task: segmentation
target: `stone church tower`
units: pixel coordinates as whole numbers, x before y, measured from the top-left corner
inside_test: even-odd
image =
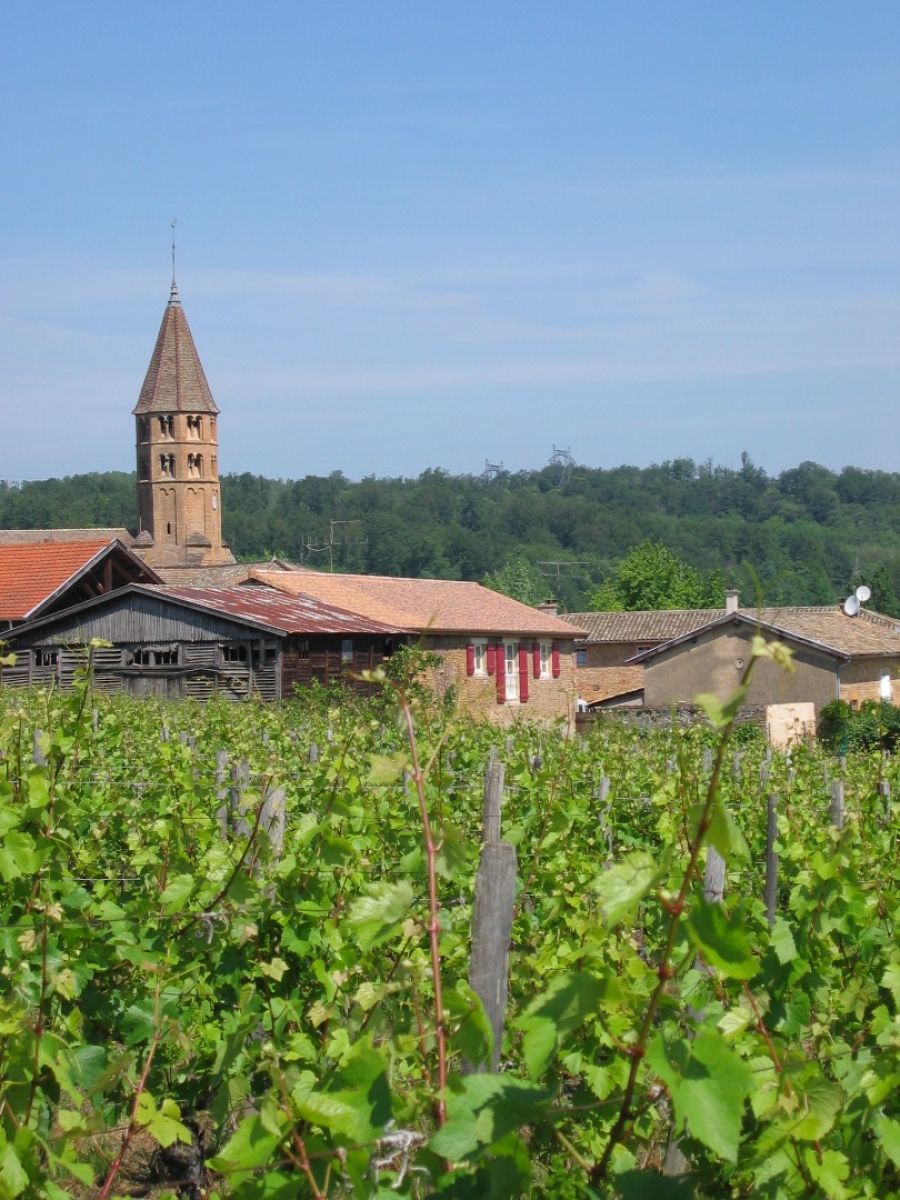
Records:
[[[222,541],[217,427],[218,409],[212,397],[173,278],[171,292],[150,363],[135,409],[139,530],[133,549],[153,568],[210,567],[235,563],[234,557]]]

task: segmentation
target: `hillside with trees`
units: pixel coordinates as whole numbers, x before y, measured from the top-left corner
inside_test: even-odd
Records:
[[[873,589],[872,607],[900,617],[900,473],[846,467],[838,473],[810,461],[772,476],[744,455],[738,470],[683,458],[646,467],[578,468],[561,479],[559,467],[500,474],[489,480],[428,469],[416,478],[367,478],[354,483],[338,472],[291,481],[242,473],[222,478],[224,536],[238,557],[247,559],[276,554],[314,567],[354,571],[483,580],[528,600],[555,592],[570,611],[614,602],[617,574],[627,555],[643,543],[661,543],[691,571],[703,594],[708,584],[736,583],[748,604],[763,598],[769,604],[830,603],[863,579]],[[127,473],[95,473],[18,485],[0,484],[0,526],[9,528],[135,524],[134,476]]]

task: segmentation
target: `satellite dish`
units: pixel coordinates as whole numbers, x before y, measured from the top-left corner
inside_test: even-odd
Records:
[[[871,590],[868,586],[863,584],[856,588],[855,595],[858,601],[863,604],[871,598]]]
[[[848,616],[853,617],[858,615],[861,606],[859,600],[855,594],[846,598],[843,604],[843,612]]]

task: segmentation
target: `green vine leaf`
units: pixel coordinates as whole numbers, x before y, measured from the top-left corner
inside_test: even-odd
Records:
[[[349,916],[349,923],[354,931],[361,948],[367,950],[386,941],[395,933],[402,922],[409,914],[413,900],[413,890],[409,881],[403,880],[397,883],[381,883],[372,887],[367,894],[360,897],[352,905]]]
[[[692,942],[708,964],[716,967],[726,977],[738,979],[750,979],[758,972],[759,964],[751,951],[750,941],[743,923],[728,916],[723,905],[719,903],[710,903],[697,896],[693,902],[685,925]]]
[[[653,1040],[647,1055],[647,1063],[665,1084],[672,1098],[678,1131],[686,1129],[691,1135],[728,1162],[737,1163],[744,1102],[753,1089],[753,1076],[747,1065],[727,1044],[722,1036],[704,1027],[693,1040],[679,1038],[667,1044],[661,1033]]]
[[[625,919],[634,909],[640,901],[661,878],[662,872],[652,854],[647,851],[639,850],[627,854],[619,861],[594,879],[592,887],[597,896],[604,923],[610,927]]]

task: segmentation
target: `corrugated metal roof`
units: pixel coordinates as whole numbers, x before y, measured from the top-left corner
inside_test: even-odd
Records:
[[[152,588],[153,592],[205,608],[217,613],[255,623],[286,634],[334,634],[344,636],[359,634],[399,635],[405,633],[403,629],[341,608],[308,596],[290,596],[271,588],[260,586],[242,586],[231,588],[198,588],[164,586]]]
[[[548,636],[554,638],[579,638],[583,633],[570,623],[472,582],[329,573],[305,571],[299,572],[256,572],[256,577],[269,586],[294,595],[312,595],[324,601],[358,613],[370,613],[377,619],[393,623],[408,630],[426,633],[479,634]]]

